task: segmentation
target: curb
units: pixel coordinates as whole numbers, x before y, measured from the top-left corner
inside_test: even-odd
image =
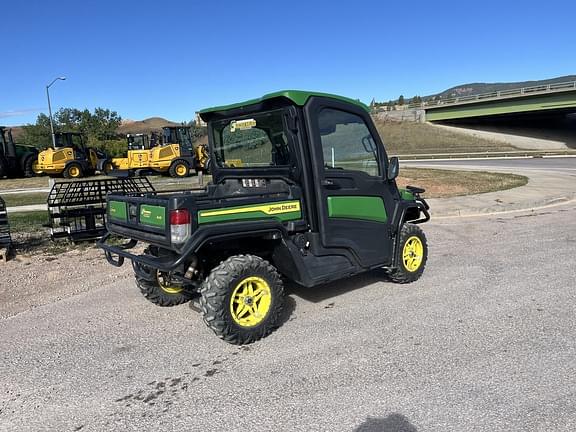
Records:
[[[470,213],[458,211],[459,214],[452,214],[449,212],[442,214],[442,212],[437,213],[431,212],[431,219],[433,220],[454,219],[480,217],[502,215],[514,213],[531,212],[549,208],[556,207],[572,203],[576,203],[576,197],[561,197],[559,198],[555,198],[543,203],[536,203],[532,206],[520,208],[504,208],[501,210],[494,211],[490,208],[486,208],[475,213]]]

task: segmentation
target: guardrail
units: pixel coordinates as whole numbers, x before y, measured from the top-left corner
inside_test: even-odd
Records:
[[[487,93],[437,100],[431,101],[433,100],[426,101],[419,104],[408,104],[408,108],[422,108],[473,102],[494,99],[501,99],[518,96],[552,93],[576,89],[576,81],[571,81],[569,82],[565,82],[518,88],[498,91]]]
[[[567,149],[565,150],[548,150],[544,151],[536,150],[514,151],[484,152],[447,153],[421,154],[395,155],[401,160],[428,159],[452,159],[499,158],[532,157],[561,156],[576,156],[576,150]]]

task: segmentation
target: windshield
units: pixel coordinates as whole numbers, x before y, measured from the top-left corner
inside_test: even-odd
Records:
[[[213,122],[214,150],[217,165],[222,168],[245,168],[279,166],[290,165],[290,156],[283,121],[283,109],[255,114],[235,119],[229,119]]]

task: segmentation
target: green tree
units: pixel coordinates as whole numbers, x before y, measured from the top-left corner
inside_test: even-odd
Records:
[[[405,103],[405,99],[403,95],[400,95],[398,99],[398,105],[403,106]]]
[[[74,108],[60,108],[53,116],[54,127],[55,131],[83,133],[90,144],[103,145],[106,140],[113,140],[117,138],[117,129],[120,125],[121,119],[117,112],[102,108],[96,108],[92,114],[88,109],[81,110]],[[41,114],[37,117],[36,124],[24,126],[24,132],[23,141],[27,144],[39,147],[45,147],[51,145],[50,126],[49,117],[44,114]]]

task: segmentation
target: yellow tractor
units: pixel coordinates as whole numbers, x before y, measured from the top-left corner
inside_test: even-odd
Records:
[[[86,146],[82,134],[71,132],[60,132],[54,134],[54,148],[49,148],[44,150],[39,153],[36,163],[33,165],[33,169],[36,174],[46,174],[52,177],[60,176],[61,175],[65,178],[81,178],[88,175],[93,175],[97,169],[98,161],[107,157],[104,152]]]

